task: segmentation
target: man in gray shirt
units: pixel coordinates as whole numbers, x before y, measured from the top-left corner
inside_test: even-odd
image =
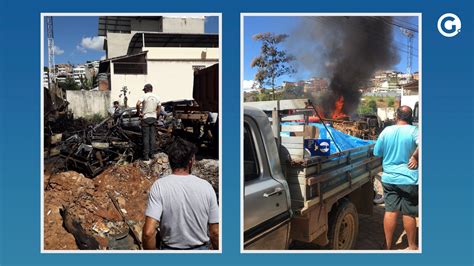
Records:
[[[167,150],[172,174],[158,179],[151,188],[147,208],[145,213],[146,218],[143,230],[143,245],[145,249],[157,249],[156,231],[159,226],[161,240],[161,249],[176,250],[202,250],[209,249],[211,243],[213,249],[219,249],[219,210],[216,195],[210,183],[205,180],[190,174],[197,147],[190,142],[177,138]]]

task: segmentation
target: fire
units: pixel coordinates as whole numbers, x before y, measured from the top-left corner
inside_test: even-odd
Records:
[[[342,96],[340,96],[336,102],[335,104],[333,113],[331,115],[332,119],[343,119],[349,117],[343,112],[344,102],[344,97]]]
[[[326,120],[326,119],[333,120],[348,120],[349,116],[343,112],[344,104],[344,97],[342,96],[341,95],[335,103],[334,106],[332,113],[327,112],[320,106],[322,105],[317,105],[315,106],[316,110],[319,115],[318,117],[315,113],[308,117],[308,122],[314,123],[318,123],[321,122],[321,119]],[[302,122],[304,121],[299,121]]]

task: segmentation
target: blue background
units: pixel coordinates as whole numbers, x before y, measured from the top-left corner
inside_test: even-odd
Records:
[[[473,261],[473,142],[473,69],[474,53],[473,6],[471,1],[371,1],[334,0],[330,1],[251,1],[219,2],[210,0],[192,1],[112,1],[11,1],[1,0],[0,83],[0,138],[1,200],[0,263],[4,265],[25,264],[60,265],[69,264],[85,265],[100,264],[131,265],[143,264],[164,265],[220,265],[224,264],[321,265],[406,265],[410,264],[443,265],[472,265]],[[240,74],[239,50],[240,28],[240,12],[422,12],[423,134],[423,254],[240,254],[239,181],[239,154]],[[112,254],[102,255],[40,254],[40,52],[40,12],[70,12],[223,12],[223,18],[223,190],[223,254],[178,255],[174,254]],[[456,38],[444,38],[435,27],[439,16],[448,12],[456,13],[463,22],[462,32]]]

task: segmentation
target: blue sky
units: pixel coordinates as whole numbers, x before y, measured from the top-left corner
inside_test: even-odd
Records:
[[[79,16],[69,17],[53,16],[55,50],[55,63],[58,64],[62,63],[81,64],[87,61],[99,60],[105,55],[105,51],[102,48],[102,40],[97,36],[98,32],[98,17],[77,17]],[[205,25],[205,31],[208,33],[218,33],[218,17],[207,17]],[[47,38],[46,21],[45,19],[44,40],[44,64],[48,66],[48,57]]]
[[[263,17],[255,16],[244,17],[244,80],[253,80],[256,70],[251,68],[250,66],[252,59],[258,55],[260,50],[260,43],[253,41],[252,36],[258,33],[265,32],[272,32],[280,34],[285,33],[290,35],[294,28],[299,25],[300,20],[305,18],[301,17],[287,16],[265,16]],[[287,80],[292,81],[302,79],[307,79],[315,74],[299,69],[297,73],[291,76],[283,76],[276,80],[279,85],[282,81]],[[393,31],[395,43],[395,45],[401,49],[406,50],[407,40],[398,27],[395,27]],[[415,32],[413,43],[412,72],[418,71],[418,34]],[[394,66],[394,70],[406,72],[407,60],[407,54],[403,52],[399,52],[400,60],[398,64]],[[417,17],[404,17],[403,20],[409,22],[404,24],[418,28],[418,22]],[[245,82],[244,87],[250,83],[243,81]],[[402,18],[397,17],[397,20]],[[280,46],[284,48],[284,45]]]

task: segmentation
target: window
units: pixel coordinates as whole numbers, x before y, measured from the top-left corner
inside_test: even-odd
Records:
[[[113,61],[114,67],[114,74],[136,74],[134,75],[141,74],[143,75],[147,74],[147,66],[146,55],[144,54],[138,54],[140,55],[129,56],[119,59]]]
[[[114,65],[114,73],[117,74],[147,74],[147,63],[137,62],[115,62]]]
[[[254,143],[250,129],[249,125],[245,123],[244,128],[244,178],[245,182],[247,182],[256,179],[260,176],[260,172],[257,155]]]

